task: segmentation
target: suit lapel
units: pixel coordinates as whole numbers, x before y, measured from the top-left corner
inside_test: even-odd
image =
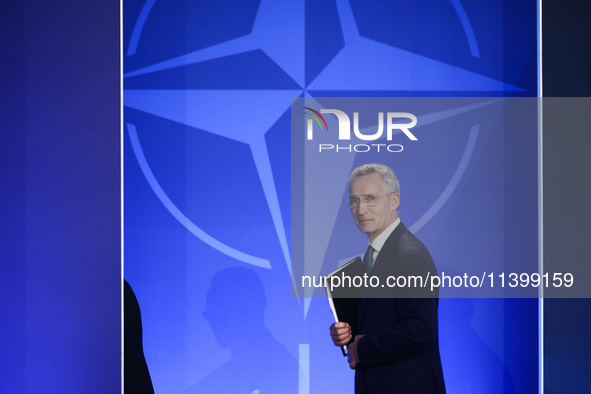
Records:
[[[401,237],[407,230],[403,223],[401,221],[396,228],[388,238],[379,253],[370,273],[372,275],[378,275],[383,272],[388,270],[394,267],[388,266],[394,263],[393,260],[397,254],[398,244]]]

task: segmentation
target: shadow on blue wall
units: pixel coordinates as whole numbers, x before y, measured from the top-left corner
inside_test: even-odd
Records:
[[[250,393],[258,391],[264,393],[297,393],[298,375],[297,362],[280,342],[273,336],[264,323],[266,300],[263,283],[254,271],[243,267],[235,267],[218,272],[213,276],[207,296],[204,318],[208,320],[219,347],[231,350],[231,360],[200,381],[191,386],[185,394],[232,392]]]

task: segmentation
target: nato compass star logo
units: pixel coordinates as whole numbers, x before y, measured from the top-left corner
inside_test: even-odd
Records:
[[[487,76],[392,45],[385,39],[380,41],[363,35],[359,25],[366,3],[344,0],[337,0],[333,3],[265,0],[244,3],[244,11],[234,8],[224,9],[222,3],[199,6],[208,7],[201,19],[192,21],[181,9],[166,8],[167,3],[147,0],[128,32],[129,40],[125,60],[128,71],[124,73],[124,107],[182,125],[198,133],[216,136],[220,140],[244,144],[249,148],[264,199],[263,204],[267,207],[285,264],[290,273],[291,264],[286,217],[290,205],[279,198],[276,182],[280,174],[289,177],[289,170],[273,167],[268,142],[268,133],[278,121],[288,125],[291,97],[332,96],[404,95],[426,92],[520,92],[524,89]],[[146,179],[154,193],[174,218],[192,234],[219,252],[250,265],[270,269],[271,264],[263,249],[244,251],[231,236],[213,235],[200,220],[199,216],[185,212],[179,202],[174,199],[144,153],[142,127],[126,118],[125,124],[135,156]],[[463,48],[470,58],[478,60],[480,52],[471,23],[459,0],[447,2],[448,18],[462,39],[454,41],[455,47]],[[179,54],[165,52],[172,36],[184,28],[201,35],[201,47]],[[155,51],[166,54],[152,56],[149,65],[133,63],[137,56]],[[328,190],[327,201],[342,200],[342,186]],[[444,31],[435,30],[420,34],[445,35]],[[289,126],[283,139],[289,144]],[[149,29],[157,23],[168,28]],[[220,217],[222,221],[232,221],[231,217]],[[210,46],[206,40],[214,36]]]

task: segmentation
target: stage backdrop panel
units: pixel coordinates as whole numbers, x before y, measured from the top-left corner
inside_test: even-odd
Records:
[[[125,276],[136,293],[143,314],[145,354],[156,392],[353,392],[353,374],[327,334],[332,317],[325,299],[305,300],[291,297],[291,185],[290,108],[292,97],[367,97],[458,96],[496,97],[537,95],[536,2],[486,1],[435,1],[401,2],[336,0],[331,2],[262,0],[209,2],[159,1],[124,1],[124,68]],[[449,392],[525,392],[538,391],[538,300],[441,299],[440,331],[443,366]],[[461,228],[450,204],[421,230],[430,248],[436,249]],[[486,210],[498,203],[488,194],[476,202],[461,182],[449,201]],[[490,144],[514,155],[505,139],[490,138]],[[490,170],[497,181],[504,176],[502,167]],[[442,143],[440,154],[455,148]],[[477,234],[470,241],[477,250]]]

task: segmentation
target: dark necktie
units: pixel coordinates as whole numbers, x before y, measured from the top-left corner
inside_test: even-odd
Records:
[[[375,249],[373,248],[371,244],[369,244],[368,247],[367,251],[363,259],[363,263],[365,267],[365,271],[368,275],[370,272],[374,262],[374,258],[373,257]]]

